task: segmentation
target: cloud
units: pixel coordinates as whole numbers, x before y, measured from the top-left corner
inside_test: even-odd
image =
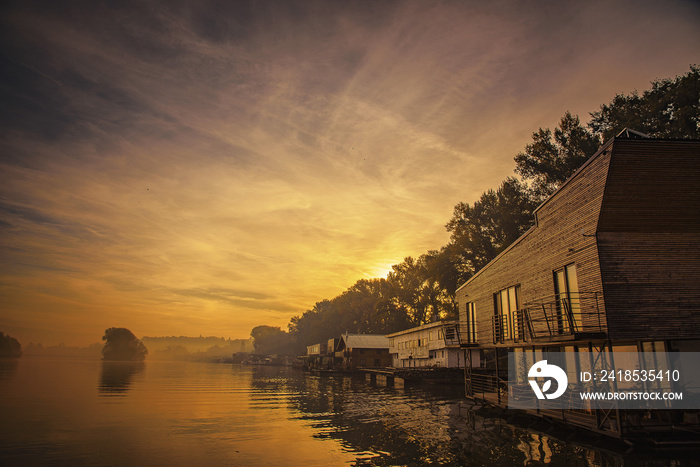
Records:
[[[445,226],[457,201],[471,202],[513,172],[513,158],[539,126],[554,126],[567,108],[584,115],[619,92],[645,88],[651,79],[685,73],[696,55],[698,8],[690,3],[649,1],[637,2],[340,2],[128,2],[115,6],[98,2],[9,2],[0,20],[0,251],[3,264],[0,290],[5,304],[0,319],[31,338],[30,327],[43,337],[57,327],[82,342],[109,325],[134,323],[136,334],[210,334],[225,327],[233,337],[245,337],[257,323],[285,327],[289,317],[339,293],[359,279],[382,273],[406,256],[416,256],[447,243]]]

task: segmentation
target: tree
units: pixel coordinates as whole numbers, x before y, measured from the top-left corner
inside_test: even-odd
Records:
[[[616,95],[609,104],[603,104],[598,111],[591,113],[591,121],[584,128],[578,117],[566,112],[555,131],[541,128],[532,135],[533,143],[526,145],[525,150],[515,156],[516,172],[531,185],[534,194],[540,202],[552,193],[596,152],[601,143],[608,140],[627,128],[660,138],[700,138],[700,67],[692,64],[687,74],[672,79],[654,80],[651,87],[640,95],[637,91]]]
[[[524,151],[515,156],[516,167],[515,171],[526,181],[531,182],[534,197],[540,202],[552,193],[578,169],[597,149],[600,145],[599,137],[582,126],[578,117],[566,112],[553,134],[550,129],[540,129],[532,135],[533,142],[525,147]]]
[[[22,356],[21,346],[18,340],[8,335],[6,335],[2,332],[0,332],[0,357],[7,357],[16,358]]]
[[[426,323],[429,319],[425,301],[421,299],[421,289],[423,285],[425,275],[420,262],[415,260],[411,257],[406,257],[403,262],[392,266],[392,271],[388,274],[387,279],[391,288],[391,299],[397,309],[406,316],[409,323],[414,326]]]
[[[275,327],[264,325],[254,327],[251,332],[251,336],[254,340],[254,345],[255,353],[264,355],[277,354],[285,354],[289,353],[292,341],[289,335],[279,327]]]
[[[456,304],[454,300],[454,294],[447,290],[454,272],[449,270],[453,266],[447,258],[437,251],[430,251],[417,258],[407,257],[399,264],[392,266],[392,271],[387,275],[388,293],[387,297],[392,305],[392,309],[398,311],[403,317],[402,321],[407,324],[415,326],[429,323],[433,317],[448,318],[455,318],[457,314]]]
[[[455,292],[458,285],[458,277],[455,259],[448,247],[443,247],[440,251],[432,250],[420,257],[420,261],[424,264],[425,276],[425,280],[423,290],[423,294],[429,296],[429,300],[432,306],[433,314],[445,319],[458,319],[458,310],[457,303],[455,299]]]
[[[653,81],[649,90],[645,91],[640,95],[636,90],[627,95],[617,94],[609,104],[603,104],[598,111],[591,113],[592,118],[588,125],[593,132],[604,140],[610,139],[626,127],[659,138],[700,138],[700,67],[692,64],[689,72],[683,76]]]
[[[481,198],[472,205],[465,203],[459,203],[455,206],[453,216],[446,226],[451,235],[451,252],[459,278],[462,283],[483,267],[533,225],[532,213],[538,202],[526,186],[514,178],[508,177],[497,191],[489,190],[482,194]]]
[[[146,346],[129,330],[125,328],[116,328],[112,327],[107,329],[102,339],[105,343],[102,353],[104,360],[133,361],[143,361],[148,353]]]

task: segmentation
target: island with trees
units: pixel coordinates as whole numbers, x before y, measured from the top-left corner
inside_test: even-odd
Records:
[[[112,361],[143,361],[148,353],[148,349],[129,329],[112,327],[105,330],[105,334],[101,339],[106,342],[102,351],[103,360]]]
[[[2,332],[0,332],[0,357],[5,358],[17,358],[22,355],[21,346],[18,340],[8,335],[6,335]]]

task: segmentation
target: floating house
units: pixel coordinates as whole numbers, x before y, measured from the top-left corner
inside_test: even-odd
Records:
[[[392,361],[389,351],[389,340],[384,335],[352,334],[346,333],[341,336],[336,348],[335,357],[340,360],[341,368],[347,371],[353,371],[362,368],[382,368],[391,366]]]
[[[340,342],[340,338],[332,338],[328,340],[326,348],[326,357],[323,361],[324,366],[327,368],[339,368],[342,364],[342,358],[336,357],[336,353],[338,346]]]
[[[305,366],[312,368],[319,368],[324,366],[324,360],[327,355],[327,343],[320,343],[307,346],[307,350],[305,358]]]
[[[508,353],[532,354],[533,360],[544,359],[549,352],[567,352],[567,372],[573,374],[589,361],[602,362],[611,351],[656,352],[700,352],[700,141],[652,139],[628,129],[603,145],[573,176],[535,210],[535,225],[458,289],[461,348],[480,354],[479,368],[465,367],[467,395],[496,406],[506,407],[514,392],[508,386]],[[643,413],[616,408],[601,410],[594,402],[575,410],[530,410],[534,415],[622,438],[648,437],[655,432],[693,433],[699,437],[698,413],[656,410]]]
[[[463,368],[467,362],[465,356],[460,346],[459,335],[459,320],[434,322],[387,335],[389,342],[389,351],[392,356],[392,366],[399,369],[408,368],[424,368],[429,367],[452,368]],[[469,358],[472,365],[479,365],[479,353],[475,350],[467,350],[474,353]]]

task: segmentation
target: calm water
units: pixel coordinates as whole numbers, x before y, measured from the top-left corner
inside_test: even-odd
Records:
[[[0,465],[325,465],[539,465],[544,462],[560,465],[627,465],[630,460],[636,465],[667,465],[673,458],[647,461],[600,449],[586,448],[508,424],[502,419],[481,417],[461,395],[461,387],[398,389],[372,386],[360,377],[316,377],[283,367],[253,367],[218,364],[149,361],[143,364],[105,363],[89,360],[24,358],[17,361],[0,361]],[[689,464],[687,456],[677,465]]]

